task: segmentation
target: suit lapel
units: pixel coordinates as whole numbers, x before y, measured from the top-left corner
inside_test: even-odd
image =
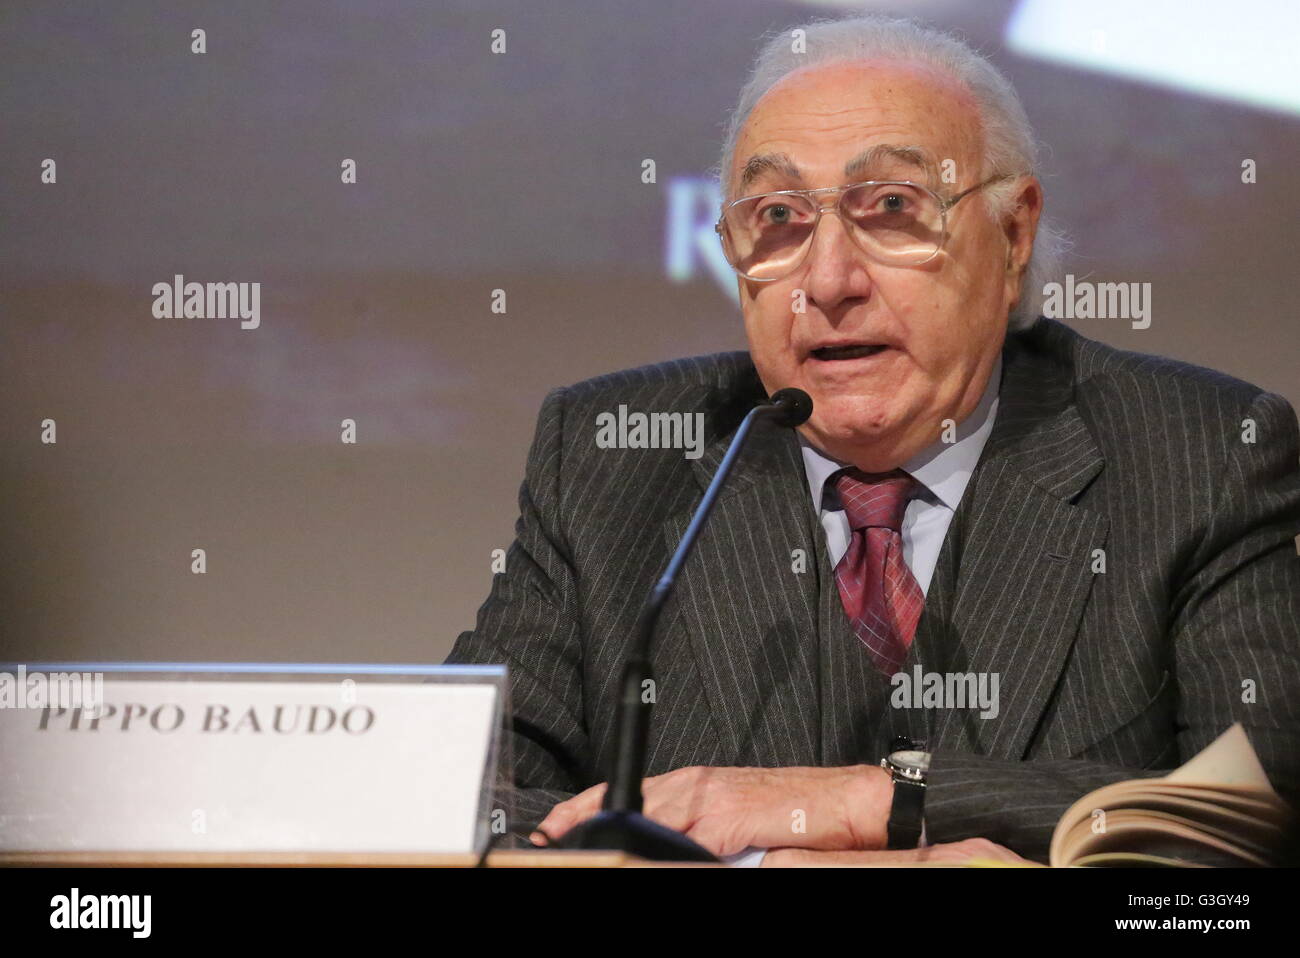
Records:
[[[769,767],[817,764],[818,748],[816,668],[818,587],[814,556],[816,517],[812,510],[798,446],[793,430],[758,424],[714,507],[711,518],[679,577],[676,595],[664,625],[689,634],[725,762]],[[702,490],[712,478],[734,433],[734,426],[710,443],[694,466]],[[675,548],[689,522],[697,500],[665,521],[663,531],[669,550]]]
[[[1006,354],[997,422],[953,522],[944,551],[959,564],[949,623],[944,621],[947,599],[935,604],[936,621],[928,622],[918,653],[925,669],[998,675],[998,716],[982,720],[978,709],[942,709],[928,718],[933,728],[930,747],[956,749],[1007,758],[1022,759],[1068,658],[1093,581],[1092,553],[1104,546],[1108,530],[1106,517],[1072,504],[1105,464],[1078,410],[1072,380],[1047,359],[1010,344]],[[928,598],[923,623],[933,609]]]

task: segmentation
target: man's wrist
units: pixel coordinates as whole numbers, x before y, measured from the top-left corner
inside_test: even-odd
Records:
[[[849,797],[846,819],[854,848],[864,850],[884,849],[887,845],[888,823],[893,800],[894,784],[889,773],[878,765],[858,765],[850,768],[852,786]]]

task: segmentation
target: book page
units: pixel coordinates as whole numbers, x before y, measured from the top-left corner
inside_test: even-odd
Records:
[[[1178,805],[1177,792],[1185,790],[1185,795],[1225,806],[1223,813],[1213,818],[1231,821],[1235,814],[1258,818],[1257,827],[1246,830],[1250,833],[1271,831],[1291,816],[1290,811],[1272,787],[1241,724],[1235,722],[1231,727],[1179,768],[1161,777],[1113,783],[1085,795],[1065,812],[1054,831],[1049,860],[1053,866],[1068,865],[1074,859],[1090,828],[1088,820],[1097,809],[1121,814],[1121,820],[1130,817],[1123,812],[1140,814],[1143,804]],[[1213,845],[1210,834],[1197,830],[1201,843]],[[1160,813],[1152,809],[1149,814],[1158,821]]]

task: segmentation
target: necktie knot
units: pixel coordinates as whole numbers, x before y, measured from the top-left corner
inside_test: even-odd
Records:
[[[852,529],[882,528],[901,533],[903,517],[908,503],[919,492],[919,485],[911,476],[900,470],[878,474],[868,474],[854,468],[847,468],[834,476],[836,488]]]

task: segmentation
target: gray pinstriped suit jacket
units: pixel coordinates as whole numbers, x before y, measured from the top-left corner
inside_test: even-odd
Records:
[[[764,427],[751,438],[661,620],[654,662],[658,684],[647,775],[691,765],[776,766],[874,764],[898,732],[927,741],[934,755],[925,813],[931,841],[984,836],[1043,861],[1053,826],[1066,807],[1095,786],[1172,769],[1240,719],[1277,788],[1294,803],[1300,786],[1300,568],[1294,538],[1300,530],[1300,438],[1294,413],[1284,399],[1207,369],[1111,349],[1044,318],[1030,330],[1007,337],[998,419],[945,540],[905,671],[999,673],[1000,714],[981,720],[977,710],[891,709],[888,681],[874,670],[842,610],[793,431]],[[618,673],[640,604],[670,555],[743,413],[764,395],[747,353],[730,353],[677,361],[608,375],[550,393],[542,408],[521,494],[517,537],[472,630],[459,636],[449,663],[507,663],[511,674],[517,829],[525,833],[558,800],[604,779],[612,745]],[[624,405],[642,412],[704,412],[708,439],[702,459],[687,461],[680,450],[596,448],[596,416]],[[1256,422],[1255,443],[1242,441],[1245,419]],[[808,570],[796,573],[793,550],[804,550]],[[1104,550],[1105,572],[1094,572],[1096,550]]]

